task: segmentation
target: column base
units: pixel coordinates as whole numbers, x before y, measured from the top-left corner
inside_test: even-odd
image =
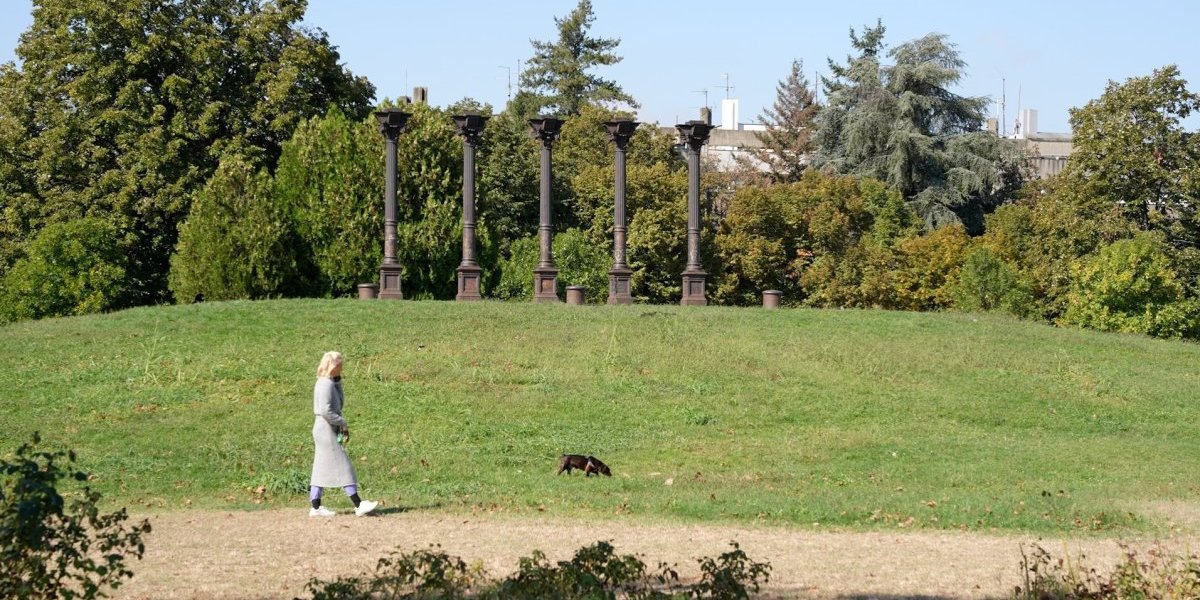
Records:
[[[401,288],[401,277],[402,267],[398,264],[393,265],[381,265],[380,270],[380,289],[378,297],[380,299],[402,300],[403,296]]]
[[[609,277],[610,283],[607,303],[611,305],[618,305],[633,304],[633,299],[631,293],[631,280],[632,270],[626,267],[614,267],[609,273]]]
[[[534,269],[534,287],[533,302],[562,302],[557,293],[557,269],[552,267],[540,267]]]
[[[467,265],[462,265],[457,269],[458,277],[458,291],[456,297],[456,301],[477,301],[482,300],[480,289],[481,268],[477,266]]]
[[[705,290],[707,273],[699,269],[684,271],[682,275],[683,279],[682,283],[683,293],[681,300],[681,305],[686,306],[702,306],[707,305]]]

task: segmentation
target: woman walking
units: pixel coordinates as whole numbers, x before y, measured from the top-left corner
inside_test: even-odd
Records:
[[[340,352],[331,351],[325,353],[317,369],[317,379],[313,392],[315,420],[312,432],[315,446],[310,492],[311,507],[309,517],[330,517],[337,514],[321,504],[322,488],[333,487],[342,487],[355,506],[355,514],[362,517],[376,508],[377,502],[361,500],[357,492],[357,481],[356,474],[342,443],[349,438],[349,430],[345,419],[342,414],[344,401],[341,379],[343,356]]]

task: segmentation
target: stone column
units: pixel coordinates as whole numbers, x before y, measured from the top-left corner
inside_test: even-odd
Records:
[[[682,274],[683,292],[680,305],[707,305],[705,290],[707,273],[701,267],[699,251],[700,241],[700,215],[699,198],[700,176],[700,150],[709,137],[712,126],[703,121],[693,120],[676,126],[686,147],[689,174],[687,241],[687,265]]]
[[[557,292],[557,270],[554,265],[552,253],[551,170],[551,149],[561,130],[563,120],[550,117],[529,120],[531,127],[542,143],[541,157],[540,204],[539,239],[540,245],[539,263],[534,270],[534,302],[560,302]]]
[[[401,282],[401,274],[402,268],[397,258],[397,211],[396,190],[397,168],[397,140],[410,115],[397,108],[393,108],[375,113],[380,129],[386,140],[386,162],[384,238],[384,257],[380,269],[380,286],[379,299],[402,299]]]
[[[481,269],[477,262],[475,250],[475,155],[487,118],[477,114],[467,114],[452,116],[464,143],[463,166],[463,221],[462,260],[457,270],[458,276],[458,286],[456,300],[461,301],[481,300],[480,285]]]
[[[615,187],[614,210],[614,245],[613,249],[614,265],[609,273],[610,281],[608,304],[631,304],[633,300],[630,288],[632,270],[628,266],[626,260],[626,207],[625,203],[626,189],[626,150],[628,142],[639,124],[631,120],[619,120],[605,123],[610,140],[615,144]]]

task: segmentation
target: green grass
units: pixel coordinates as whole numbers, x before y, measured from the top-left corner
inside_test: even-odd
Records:
[[[0,328],[0,425],[5,453],[39,429],[51,447],[73,447],[108,500],[135,508],[301,506],[311,458],[311,391],[315,365],[323,351],[336,348],[348,356],[345,385],[354,456],[365,495],[417,510],[557,514],[590,517],[781,523],[859,528],[920,528],[1127,532],[1160,530],[1166,522],[1142,508],[1159,500],[1194,502],[1200,494],[1199,345],[1065,329],[978,315],[640,306],[624,307],[475,303],[290,300],[147,308],[100,316],[20,323]],[[614,468],[612,479],[554,476],[557,458],[563,452],[595,454]]]

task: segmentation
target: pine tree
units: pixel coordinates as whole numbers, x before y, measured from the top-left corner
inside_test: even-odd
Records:
[[[638,104],[613,81],[588,73],[593,67],[612,65],[623,60],[612,51],[620,44],[619,38],[589,38],[587,32],[594,20],[591,0],[580,0],[578,6],[565,18],[554,18],[560,35],[556,42],[530,41],[536,53],[520,76],[521,85],[528,94],[533,94],[532,107],[538,110],[554,109],[560,117],[577,115],[585,104],[608,105],[621,103],[637,109]]]
[[[815,122],[819,109],[812,89],[803,72],[803,61],[794,60],[788,78],[777,85],[777,97],[772,107],[764,111],[762,120],[767,127],[766,131],[755,133],[765,147],[751,151],[752,157],[766,166],[768,174],[773,182],[794,182],[799,181],[816,147],[814,136],[815,132]]]

